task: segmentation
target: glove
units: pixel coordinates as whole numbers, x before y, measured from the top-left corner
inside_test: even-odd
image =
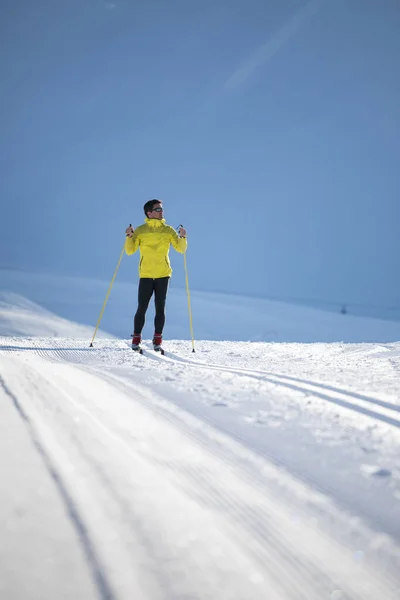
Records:
[[[132,237],[133,233],[134,233],[134,229],[130,223],[130,226],[126,228],[125,232],[127,237]]]

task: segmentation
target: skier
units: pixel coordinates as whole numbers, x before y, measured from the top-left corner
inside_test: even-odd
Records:
[[[169,259],[169,253],[170,243],[179,253],[184,253],[187,247],[186,230],[181,226],[178,235],[174,228],[166,224],[163,214],[162,200],[152,199],[144,204],[145,224],[141,225],[135,229],[130,225],[126,230],[125,252],[129,255],[133,254],[139,248],[140,252],[138,298],[138,306],[134,319],[134,330],[132,338],[132,349],[140,352],[141,334],[145,321],[146,311],[154,291],[155,303],[155,314],[153,344],[155,351],[162,351],[162,334],[165,322],[165,308],[168,286],[172,271]]]

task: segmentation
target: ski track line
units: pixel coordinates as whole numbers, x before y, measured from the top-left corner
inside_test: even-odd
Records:
[[[307,395],[311,393],[323,400],[354,412],[362,414],[368,417],[385,423],[396,428],[400,428],[400,406],[364,395],[357,392],[352,392],[327,384],[306,380],[296,377],[272,372],[247,369],[216,364],[209,364],[184,358],[173,353],[168,352],[163,356],[155,353],[144,346],[146,357],[156,361],[165,360],[174,363],[182,363],[205,369],[227,372],[233,374],[250,377],[284,387]],[[70,348],[65,341],[65,345],[50,348],[36,347],[21,347],[13,346],[0,348],[5,350],[12,351],[29,349],[34,351],[40,356],[54,362],[64,361],[81,364],[96,362],[96,354],[92,352],[90,348]],[[126,348],[110,348],[113,352],[117,350],[123,352]],[[101,348],[102,352],[108,348]],[[81,360],[85,355],[85,362]]]
[[[150,356],[154,360],[167,360],[177,363],[184,363],[206,369],[220,371],[250,377],[285,387],[309,395],[310,392],[323,400],[383,422],[397,428],[400,428],[400,406],[390,403],[371,398],[361,394],[348,391],[325,384],[310,381],[290,376],[235,367],[226,367],[225,365],[211,364],[206,364],[186,359],[174,354],[169,353],[163,356]],[[375,409],[371,410],[370,405]]]
[[[115,596],[100,561],[84,521],[76,504],[64,480],[45,447],[36,431],[34,424],[26,412],[17,397],[8,387],[0,374],[0,384],[3,389],[14,405],[21,418],[24,422],[27,429],[33,445],[40,456],[46,469],[54,483],[72,525],[76,532],[79,541],[83,549],[86,560],[99,596],[103,600],[115,600]]]
[[[288,515],[282,510],[278,499],[272,500],[264,494],[254,505],[247,499],[256,489],[253,481],[248,481],[246,486],[250,485],[250,490],[224,486],[224,481],[220,481],[218,477],[219,467],[210,479],[210,473],[203,474],[174,460],[164,461],[161,454],[154,453],[150,459],[163,470],[167,469],[178,485],[187,482],[191,483],[191,495],[195,494],[197,501],[219,511],[222,519],[233,521],[235,525],[231,528],[231,535],[264,570],[268,565],[269,576],[278,580],[283,587],[285,597],[293,598],[293,587],[297,588],[295,599],[319,597],[326,594],[326,590],[337,588],[340,578],[340,573],[329,573],[328,563],[338,565],[343,557],[341,548],[337,548],[334,542],[327,541],[311,528],[307,530],[307,541],[299,533],[297,543],[303,552],[303,556],[293,552],[293,538],[286,536]],[[136,454],[125,439],[117,421],[113,419],[113,428],[110,427],[110,419],[105,424],[71,398],[72,402],[101,428],[103,432],[113,439],[129,454]],[[150,409],[165,418],[179,431],[185,433],[190,440],[196,444],[200,441],[191,428],[167,414],[152,402]],[[354,577],[352,581],[344,581],[341,587],[349,594],[349,598],[368,598],[358,592],[358,577]],[[215,450],[210,448],[209,440],[203,440],[202,447],[215,460],[226,462]],[[141,397],[140,392],[134,396],[148,411],[150,399]],[[119,387],[126,392],[127,388],[138,390],[136,386],[119,381]],[[232,469],[237,472],[237,456],[229,462]],[[312,546],[313,536],[318,548],[317,554]],[[374,581],[374,588],[377,592],[381,584]],[[111,380],[114,386],[116,381],[114,375],[109,379],[106,375],[105,379]],[[258,547],[253,547],[256,540]],[[381,589],[383,595],[388,593]]]
[[[373,398],[357,392],[348,391],[325,383],[317,382],[283,374],[266,371],[260,371],[252,369],[247,369],[239,367],[228,367],[224,365],[215,364],[211,365],[187,359],[172,353],[167,353],[166,358],[171,357],[172,360],[188,363],[197,366],[209,366],[224,370],[225,369],[236,373],[253,374],[262,377],[267,376],[271,376],[320,388],[326,390],[349,396],[390,410],[393,410],[400,413],[400,405],[395,404]]]

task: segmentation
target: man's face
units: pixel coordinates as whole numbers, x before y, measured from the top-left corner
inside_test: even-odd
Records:
[[[155,205],[154,204],[153,211],[149,212],[148,214],[149,218],[154,219],[163,219],[163,207],[161,203],[159,203]]]

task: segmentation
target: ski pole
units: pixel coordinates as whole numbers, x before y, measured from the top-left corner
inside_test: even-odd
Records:
[[[102,308],[99,316],[93,336],[89,347],[93,347],[93,342],[97,333],[104,311],[109,296],[120,265],[125,249],[125,242],[121,253],[113,276],[108,289]]]
[[[192,351],[194,354],[195,350],[195,344],[193,328],[193,323],[191,305],[190,293],[188,276],[187,261],[186,255],[186,251],[185,249],[184,256],[184,265],[185,275],[186,287],[188,306],[189,318],[190,330],[192,342]],[[179,225],[177,229],[179,230],[184,225]]]

